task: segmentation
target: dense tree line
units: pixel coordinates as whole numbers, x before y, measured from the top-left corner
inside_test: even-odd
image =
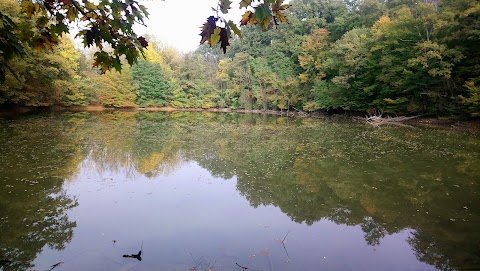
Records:
[[[424,0],[420,1],[402,0],[293,0],[286,13],[290,24],[275,25],[273,20],[270,24],[271,31],[262,31],[259,27],[245,26],[242,30],[243,38],[230,40],[231,45],[225,54],[217,47],[200,46],[194,53],[182,54],[152,38],[145,52],[146,57],[129,68],[125,66],[122,72],[110,71],[103,74],[93,68],[95,51],[78,52],[71,41],[65,37],[52,51],[40,52],[33,51],[14,62],[15,75],[7,73],[6,82],[0,87],[0,103],[39,106],[100,104],[106,106],[121,107],[170,106],[178,108],[231,108],[316,111],[321,110],[380,111],[389,113],[461,116],[476,116],[480,114],[480,33],[480,2],[467,0]],[[2,10],[19,23],[25,19],[20,15],[17,1],[1,0]]]

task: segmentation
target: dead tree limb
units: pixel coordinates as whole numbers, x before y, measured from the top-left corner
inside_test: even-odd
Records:
[[[408,126],[404,124],[402,123],[404,122],[413,119],[418,117],[419,116],[414,116],[408,117],[404,116],[392,117],[388,116],[383,118],[382,114],[378,114],[376,115],[366,116],[365,118],[366,122],[372,125],[377,127],[384,124],[390,124],[402,126]]]

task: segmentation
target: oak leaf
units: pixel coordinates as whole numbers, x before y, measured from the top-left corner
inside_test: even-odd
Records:
[[[220,38],[221,31],[220,27],[216,27],[214,30],[214,32],[210,37],[209,42],[210,46],[214,46],[215,45],[220,41],[221,37]]]
[[[282,0],[277,0],[272,6],[273,17],[274,19],[275,25],[278,25],[278,22],[284,23],[288,23],[288,20],[286,16],[281,12],[284,11],[290,7],[291,6],[287,4],[283,4],[284,1]]]
[[[240,8],[246,8],[251,4],[252,0],[241,0],[240,3]]]
[[[202,44],[206,41],[209,41],[210,44],[210,38],[214,32],[214,31],[216,27],[216,22],[218,19],[212,16],[210,16],[209,18],[208,16],[207,22],[202,26],[202,30],[200,34],[202,38],[201,39],[200,44]]]
[[[229,13],[228,12],[228,11],[231,7],[232,1],[228,0],[220,0],[219,4],[220,10],[223,14]]]
[[[268,29],[270,22],[272,18],[272,12],[269,5],[265,4],[259,4],[255,9],[255,13],[254,13],[257,20],[257,22],[254,22],[254,24],[259,23],[261,28],[265,30]]]
[[[253,16],[254,15],[252,11],[246,11],[248,12],[244,12],[246,13],[242,15],[242,20],[241,18],[240,25],[242,26],[246,25],[251,19]]]

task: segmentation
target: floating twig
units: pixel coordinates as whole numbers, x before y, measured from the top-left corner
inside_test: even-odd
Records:
[[[122,257],[129,258],[134,258],[138,260],[138,261],[142,261],[142,259],[141,255],[142,251],[141,250],[137,253],[139,254],[122,255],[124,256]]]
[[[241,269],[242,267],[242,271],[246,271],[248,268],[249,270],[249,268],[242,266],[237,263],[235,264],[240,267]]]
[[[51,266],[51,268],[47,271],[50,271],[54,269],[64,263],[65,262],[59,262],[55,264]]]
[[[140,251],[137,254],[123,255],[123,257],[128,258],[134,258],[138,260],[138,261],[142,261],[142,257],[141,256],[143,248],[143,240],[142,243]]]

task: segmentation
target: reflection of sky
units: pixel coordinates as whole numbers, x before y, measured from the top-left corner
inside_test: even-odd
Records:
[[[248,201],[236,191],[236,178],[226,180],[212,177],[209,172],[192,162],[182,164],[169,175],[163,175],[150,179],[129,170],[104,171],[100,174],[85,165],[93,162],[88,160],[82,166],[76,179],[65,184],[67,191],[78,198],[79,206],[69,213],[70,220],[77,222],[72,242],[66,245],[65,251],[44,250],[35,261],[36,269],[46,269],[54,263],[64,261],[63,265],[55,270],[188,270],[195,265],[192,256],[201,264],[215,263],[216,270],[239,270],[235,262],[255,270],[433,270],[430,266],[417,261],[406,240],[409,232],[405,231],[381,239],[379,246],[373,247],[366,244],[364,234],[359,226],[351,227],[323,220],[309,226],[293,222],[275,206],[251,207]],[[137,253],[143,243],[143,262],[121,256],[124,254]],[[286,251],[278,240],[283,238],[289,232],[285,244]]]

